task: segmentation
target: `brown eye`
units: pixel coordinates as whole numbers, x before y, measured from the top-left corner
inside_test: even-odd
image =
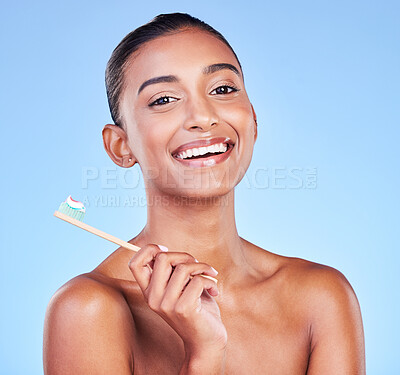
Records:
[[[155,106],[168,104],[174,101],[177,101],[178,99],[171,97],[167,96],[163,96],[150,103],[149,106]]]
[[[229,85],[224,85],[219,87],[218,87],[211,92],[212,95],[220,95],[231,94],[229,93],[240,91],[234,87],[228,86]]]

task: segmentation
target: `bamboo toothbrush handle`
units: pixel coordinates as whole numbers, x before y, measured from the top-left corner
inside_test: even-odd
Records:
[[[136,252],[140,250],[140,247],[135,246],[114,236],[104,232],[85,223],[79,220],[73,218],[69,216],[58,211],[55,211],[53,215],[63,220],[81,228],[96,235],[114,243],[122,247]],[[201,274],[201,276],[209,279],[218,283],[217,279],[210,276]]]
[[[81,228],[96,235],[114,243],[124,248],[137,252],[140,248],[116,237],[91,226],[79,220],[72,218],[69,216],[58,211],[55,211],[54,216],[55,216],[63,220]]]

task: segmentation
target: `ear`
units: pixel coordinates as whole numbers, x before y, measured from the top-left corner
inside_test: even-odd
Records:
[[[251,104],[253,115],[255,127],[254,125],[254,141],[255,143],[258,135],[258,133],[257,116],[254,109],[253,105]]]
[[[126,132],[120,127],[116,125],[111,124],[107,124],[103,129],[102,134],[104,147],[107,153],[114,163],[121,167],[128,168],[133,166],[137,161],[134,157],[132,152],[128,144],[128,138]]]

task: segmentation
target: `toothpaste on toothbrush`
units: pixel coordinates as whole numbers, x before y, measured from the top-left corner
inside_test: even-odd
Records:
[[[59,211],[73,218],[78,220],[82,220],[86,210],[82,202],[72,199],[70,195],[66,200],[67,201],[62,202],[59,208]]]

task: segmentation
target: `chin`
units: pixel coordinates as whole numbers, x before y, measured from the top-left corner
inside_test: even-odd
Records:
[[[190,189],[180,192],[182,193],[177,196],[186,197],[184,198],[203,199],[215,199],[220,198],[226,196],[231,192],[233,191],[233,188],[216,188],[202,189],[198,189],[192,188],[194,189]]]
[[[210,184],[202,183],[204,184],[182,184],[178,185],[174,188],[170,187],[170,188],[161,187],[159,191],[162,191],[173,199],[179,199],[179,197],[190,199],[203,199],[216,198],[225,196],[234,190],[235,184],[220,184],[216,183]]]
[[[196,198],[210,198],[223,196],[232,191],[239,182],[239,177],[241,180],[242,173],[239,174],[235,172],[234,174],[230,173],[210,173],[199,175],[192,175],[185,179],[181,178],[173,185],[170,185],[170,188],[167,188],[169,194],[177,196],[182,196]]]
[[[241,180],[245,174],[251,159],[241,165],[241,168],[209,168],[205,169],[201,168],[196,169],[187,173],[181,171],[177,172],[159,174],[153,179],[145,179],[146,183],[146,191],[148,188],[154,192],[157,191],[157,195],[165,195],[167,199],[178,200],[182,198],[189,199],[200,199],[204,200],[227,196],[235,187]],[[160,170],[169,172],[172,170],[165,167]]]

